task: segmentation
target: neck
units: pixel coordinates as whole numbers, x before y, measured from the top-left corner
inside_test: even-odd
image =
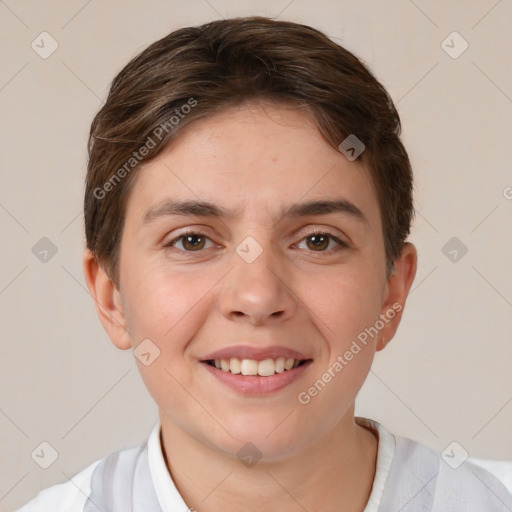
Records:
[[[353,406],[333,429],[315,443],[285,460],[266,462],[262,459],[252,467],[246,467],[236,458],[200,442],[183,431],[161,413],[162,431],[161,435],[165,461],[175,485],[189,508],[204,512],[210,512],[228,509],[233,512],[253,512],[269,509],[284,511],[315,510],[343,512],[363,512],[370,494],[375,473],[378,441],[374,433],[354,422]]]

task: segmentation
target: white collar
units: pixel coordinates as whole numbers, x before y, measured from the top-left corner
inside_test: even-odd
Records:
[[[356,423],[362,426],[366,427],[375,432],[378,436],[378,448],[375,474],[369,499],[363,512],[377,512],[380,505],[386,482],[394,455],[396,443],[395,437],[379,423],[373,420],[361,417],[356,417]]]
[[[190,510],[183,500],[174,483],[168,470],[164,459],[160,436],[161,425],[159,421],[152,430],[148,439],[148,456],[151,475],[160,504],[163,512],[186,512]],[[376,471],[370,496],[364,512],[377,512],[380,504],[385,485],[395,450],[395,437],[383,427],[380,423],[366,418],[356,417],[356,422],[360,425],[370,429],[378,434],[378,447]]]
[[[148,456],[151,475],[159,503],[163,512],[186,512],[190,511],[177,489],[172,479],[164,459],[160,435],[161,425],[159,420],[151,432],[148,441]]]

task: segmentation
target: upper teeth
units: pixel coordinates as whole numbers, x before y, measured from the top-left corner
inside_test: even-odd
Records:
[[[287,358],[282,357],[275,359],[267,359],[260,361],[249,359],[240,359],[236,358],[215,360],[215,367],[226,372],[230,372],[234,374],[250,375],[269,376],[294,368],[299,365],[300,361],[292,358]]]

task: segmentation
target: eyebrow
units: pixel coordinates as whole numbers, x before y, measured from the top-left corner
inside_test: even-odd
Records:
[[[232,218],[236,216],[236,212],[207,201],[166,199],[146,211],[143,216],[142,225],[148,224],[161,217],[171,216],[175,215],[182,216],[196,216],[222,219],[227,218]],[[369,225],[368,221],[362,210],[350,201],[343,199],[336,199],[332,200],[320,200],[296,203],[289,206],[281,212],[281,218],[286,217],[299,218],[301,217],[325,215],[335,213],[343,213],[365,224]]]

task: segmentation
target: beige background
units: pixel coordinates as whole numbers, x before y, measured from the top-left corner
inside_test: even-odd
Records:
[[[66,480],[96,460],[116,450],[141,443],[157,419],[157,411],[140,378],[131,353],[115,350],[97,319],[82,277],[81,258],[84,241],[81,209],[86,158],[86,138],[92,117],[101,105],[113,77],[137,51],[176,28],[231,16],[258,14],[306,23],[319,28],[364,59],[387,87],[398,106],[404,126],[404,140],[415,168],[417,216],[411,239],[419,247],[419,270],[398,335],[383,353],[379,354],[358,400],[358,413],[374,418],[395,432],[419,440],[440,451],[455,439],[474,457],[512,459],[512,236],[512,143],[511,0],[447,1],[396,0],[384,1],[229,0],[147,1],[52,0],[43,2],[0,0],[0,38],[1,42],[0,93],[1,124],[0,251],[1,370],[0,375],[0,511],[10,511],[33,497],[39,489]],[[44,440],[58,451],[59,458],[45,471],[29,455]],[[45,30],[58,42],[58,48],[47,60],[40,57],[30,45]],[[32,252],[32,247],[44,236],[56,245],[58,252],[44,264]],[[455,264],[441,250],[455,236],[469,249]],[[470,46],[457,58],[449,57],[444,48],[457,53],[464,41],[452,37],[442,43],[455,30]]]

